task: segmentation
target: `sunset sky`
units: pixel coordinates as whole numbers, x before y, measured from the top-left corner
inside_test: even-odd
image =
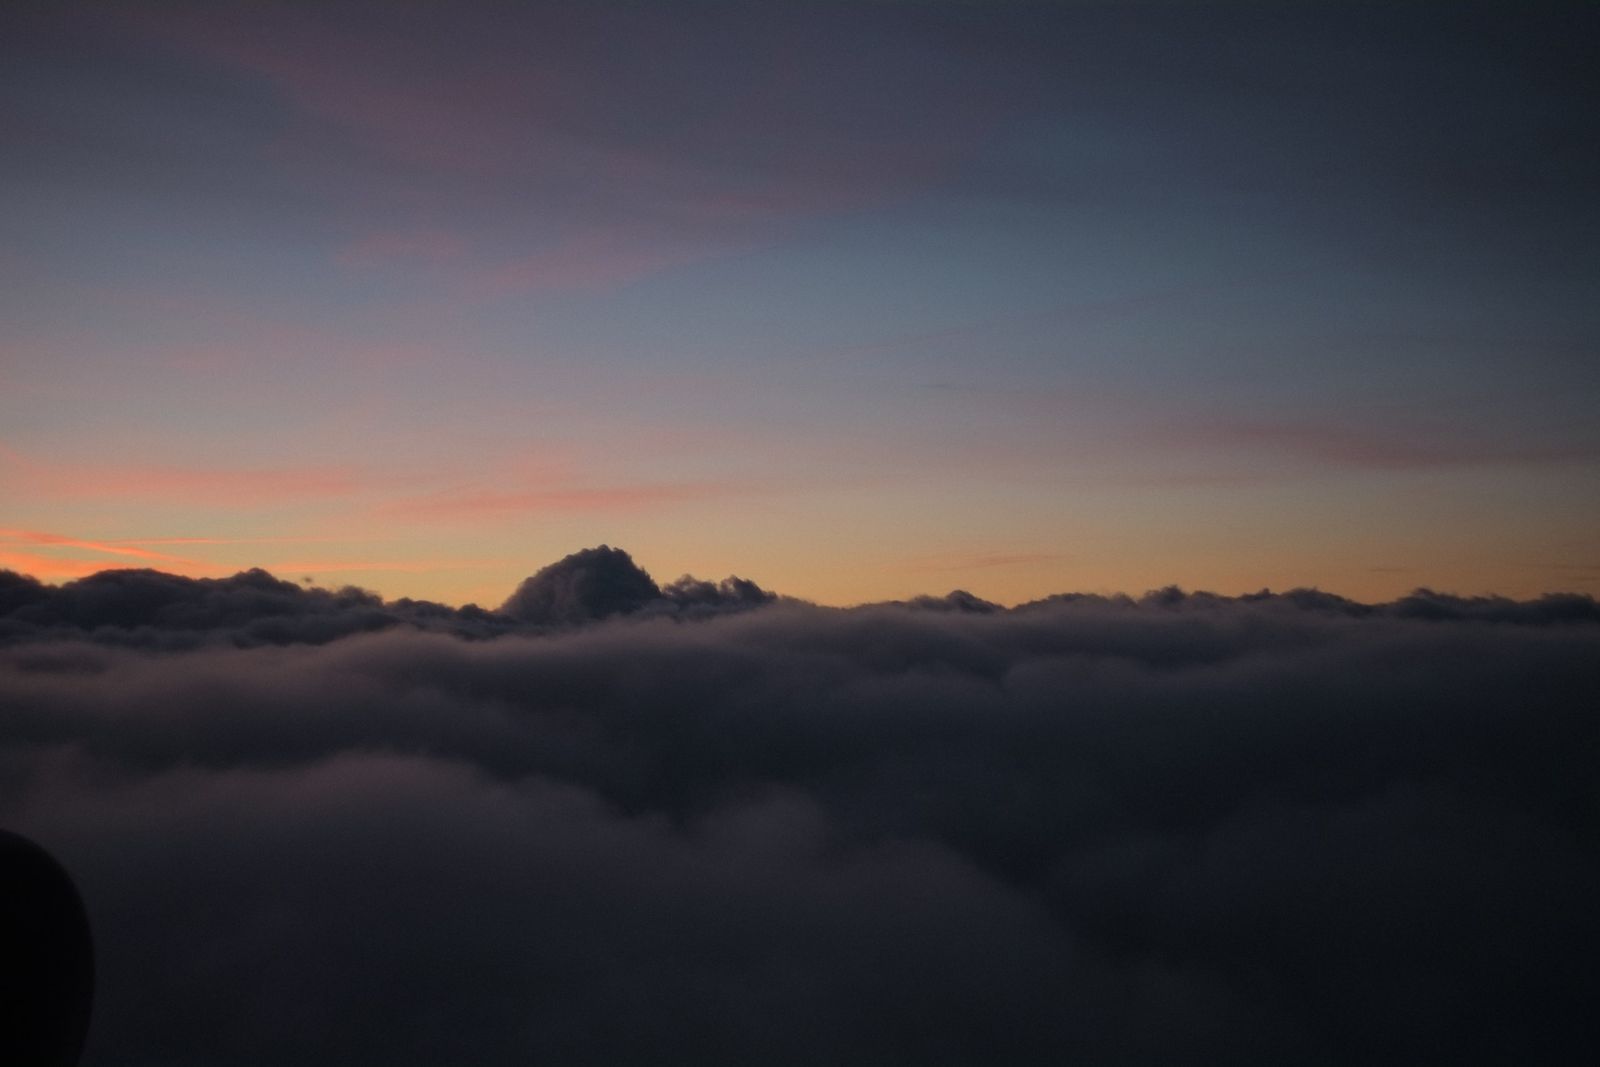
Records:
[[[0,899],[0,977],[45,1006],[0,1029],[0,1062],[115,1067],[1041,1065],[1304,1067],[1600,1063],[1600,779],[1600,2],[907,0],[0,1]]]
[[[1311,585],[1371,601],[1421,587],[1515,595],[1600,588],[1600,96],[1600,7],[939,3],[477,5],[468,16],[442,5],[22,4],[0,7],[0,566],[58,581],[121,565],[212,577],[259,565],[291,580],[493,606],[537,567],[590,544],[622,545],[656,577],[744,575],[780,592],[836,605],[959,588],[1008,604],[1066,590],[1138,592],[1170,583],[1228,593]]]

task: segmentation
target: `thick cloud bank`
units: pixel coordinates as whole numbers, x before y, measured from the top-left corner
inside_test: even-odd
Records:
[[[759,606],[774,598],[752,582],[732,576],[718,584],[686,576],[662,588],[623,551],[605,545],[571,554],[525,580],[501,608],[503,614],[519,622],[549,625],[574,625],[625,614],[686,612],[698,616],[721,610]]]
[[[77,879],[95,929],[99,983],[86,1063],[102,1065],[788,1063],[1589,1063],[1600,1055],[1595,956],[1600,892],[1600,612],[1588,597],[1472,601],[1429,594],[1369,607],[1312,592],[1230,599],[1167,592],[1138,600],[1064,596],[1006,611],[965,595],[845,611],[690,580],[613,600],[625,560],[595,550],[529,581],[500,614],[298,588],[257,572],[210,584],[133,571],[48,589],[0,577],[0,823],[48,846]]]
[[[0,570],[0,644],[88,634],[96,643],[169,650],[217,643],[245,647],[267,644],[324,643],[354,634],[400,627],[473,637],[568,628],[619,615],[699,619],[767,604],[777,598],[749,580],[731,576],[718,584],[686,576],[661,587],[622,550],[603,546],[578,552],[544,568],[523,582],[497,613],[471,605],[459,609],[409,598],[388,602],[354,586],[336,590],[300,587],[257,568],[222,579],[193,579],[146,569],[110,570],[54,588],[10,571]]]

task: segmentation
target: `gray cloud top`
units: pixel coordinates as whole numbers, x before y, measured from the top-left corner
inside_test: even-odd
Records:
[[[1309,591],[1235,599],[1165,591],[1139,600],[1068,595],[1006,611],[965,596],[840,611],[687,579],[628,602],[632,615],[590,600],[581,567],[634,574],[623,552],[579,554],[541,573],[563,593],[562,625],[288,585],[257,571],[212,583],[130,571],[47,589],[10,576],[0,582],[0,821],[50,847],[77,879],[96,930],[100,983],[87,1063],[135,1065],[653,1063],[1579,1063],[1600,1051],[1594,995],[1600,613],[1587,597],[1476,601],[1427,593],[1373,607]],[[756,610],[688,610],[755,599]]]

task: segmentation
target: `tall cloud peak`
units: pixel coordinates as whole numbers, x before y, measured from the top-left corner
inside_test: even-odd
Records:
[[[542,624],[572,624],[635,612],[662,597],[662,591],[649,574],[637,565],[626,551],[603,545],[574,553],[542,569],[524,581],[502,607],[503,613],[521,621]]]

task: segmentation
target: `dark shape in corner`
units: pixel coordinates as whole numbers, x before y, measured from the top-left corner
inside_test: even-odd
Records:
[[[69,875],[49,854],[30,840],[15,834],[0,830],[0,1063],[46,1067],[70,1067],[79,1061],[89,1024],[93,990],[93,951],[86,911]]]
[[[647,572],[640,568],[626,551],[603,545],[574,553],[542,569],[524,581],[501,608],[503,613],[519,621],[542,624],[572,624],[635,612],[662,597],[661,590]]]

